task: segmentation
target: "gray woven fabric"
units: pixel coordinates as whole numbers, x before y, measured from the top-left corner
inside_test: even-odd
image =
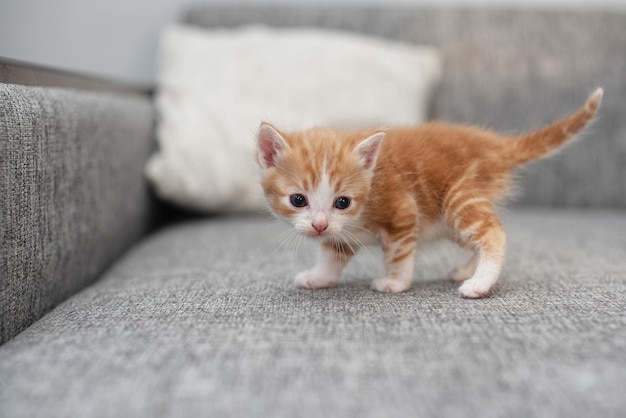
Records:
[[[189,10],[187,22],[206,27],[230,27],[253,23],[263,23],[275,26],[315,26],[347,30],[440,47],[444,63],[444,77],[433,104],[433,117],[456,122],[477,124],[506,132],[522,132],[541,127],[583,104],[588,94],[597,86],[605,86],[606,94],[599,120],[584,139],[550,160],[536,164],[524,177],[520,204],[626,207],[626,100],[626,13],[557,13],[553,12],[425,10],[406,8],[374,8],[221,6],[198,4]]]
[[[192,220],[161,230],[128,253],[95,284],[72,297],[0,349],[0,417],[192,417],[196,416],[347,417],[454,417],[622,417],[626,402],[623,393],[626,382],[626,261],[626,213],[603,211],[518,210],[505,214],[509,240],[508,265],[492,296],[481,300],[460,299],[454,285],[443,278],[459,254],[446,247],[425,249],[420,255],[414,289],[396,296],[369,291],[369,281],[381,268],[379,260],[365,253],[352,265],[338,289],[312,291],[294,289],[291,278],[302,266],[311,264],[312,246],[304,241],[297,251],[279,249],[277,236],[288,228],[259,218],[223,218]]]
[[[153,205],[148,195],[142,172],[142,166],[153,147],[152,131],[153,113],[148,97],[102,94],[0,84],[0,343],[8,340],[61,301],[96,279],[108,265],[143,234],[148,226]]]

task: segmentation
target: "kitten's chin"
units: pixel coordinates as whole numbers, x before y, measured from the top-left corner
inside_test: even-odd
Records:
[[[324,232],[310,231],[300,231],[300,233],[310,238],[317,239],[328,237],[331,234],[328,234],[323,231]]]

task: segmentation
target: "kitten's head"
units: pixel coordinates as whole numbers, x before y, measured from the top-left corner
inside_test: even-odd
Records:
[[[369,196],[372,178],[384,133],[379,131],[373,133],[345,134],[329,129],[316,128],[296,133],[283,133],[267,123],[262,123],[257,134],[257,160],[261,168],[261,183],[272,212],[278,216],[289,219],[294,225],[297,231],[312,237],[325,237],[340,234],[346,224],[355,223],[362,211]]]

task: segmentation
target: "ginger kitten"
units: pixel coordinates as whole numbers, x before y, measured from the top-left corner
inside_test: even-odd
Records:
[[[445,237],[474,252],[470,260],[452,271],[450,277],[457,282],[463,282],[459,290],[464,297],[475,298],[485,297],[498,278],[503,267],[506,249],[505,233],[493,206],[507,196],[513,170],[532,160],[544,157],[571,139],[592,120],[601,102],[603,90],[597,88],[583,107],[563,119],[535,132],[517,136],[505,136],[475,127],[436,122],[409,127],[347,133],[325,128],[314,128],[301,132],[283,132],[267,123],[262,123],[257,134],[257,159],[261,168],[262,186],[273,214],[292,221],[298,232],[319,240],[318,263],[310,270],[302,272],[295,277],[296,286],[313,289],[335,286],[344,267],[361,245],[374,242],[382,245],[386,275],[373,281],[372,288],[377,291],[396,293],[409,289],[412,284],[417,243]]]

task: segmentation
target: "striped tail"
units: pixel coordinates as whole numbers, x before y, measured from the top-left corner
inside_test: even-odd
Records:
[[[518,166],[533,160],[547,156],[571,139],[578,133],[584,129],[594,117],[600,105],[603,95],[603,89],[598,87],[589,97],[585,105],[573,113],[562,119],[546,127],[536,131],[513,138],[511,144],[509,158],[511,166]]]

